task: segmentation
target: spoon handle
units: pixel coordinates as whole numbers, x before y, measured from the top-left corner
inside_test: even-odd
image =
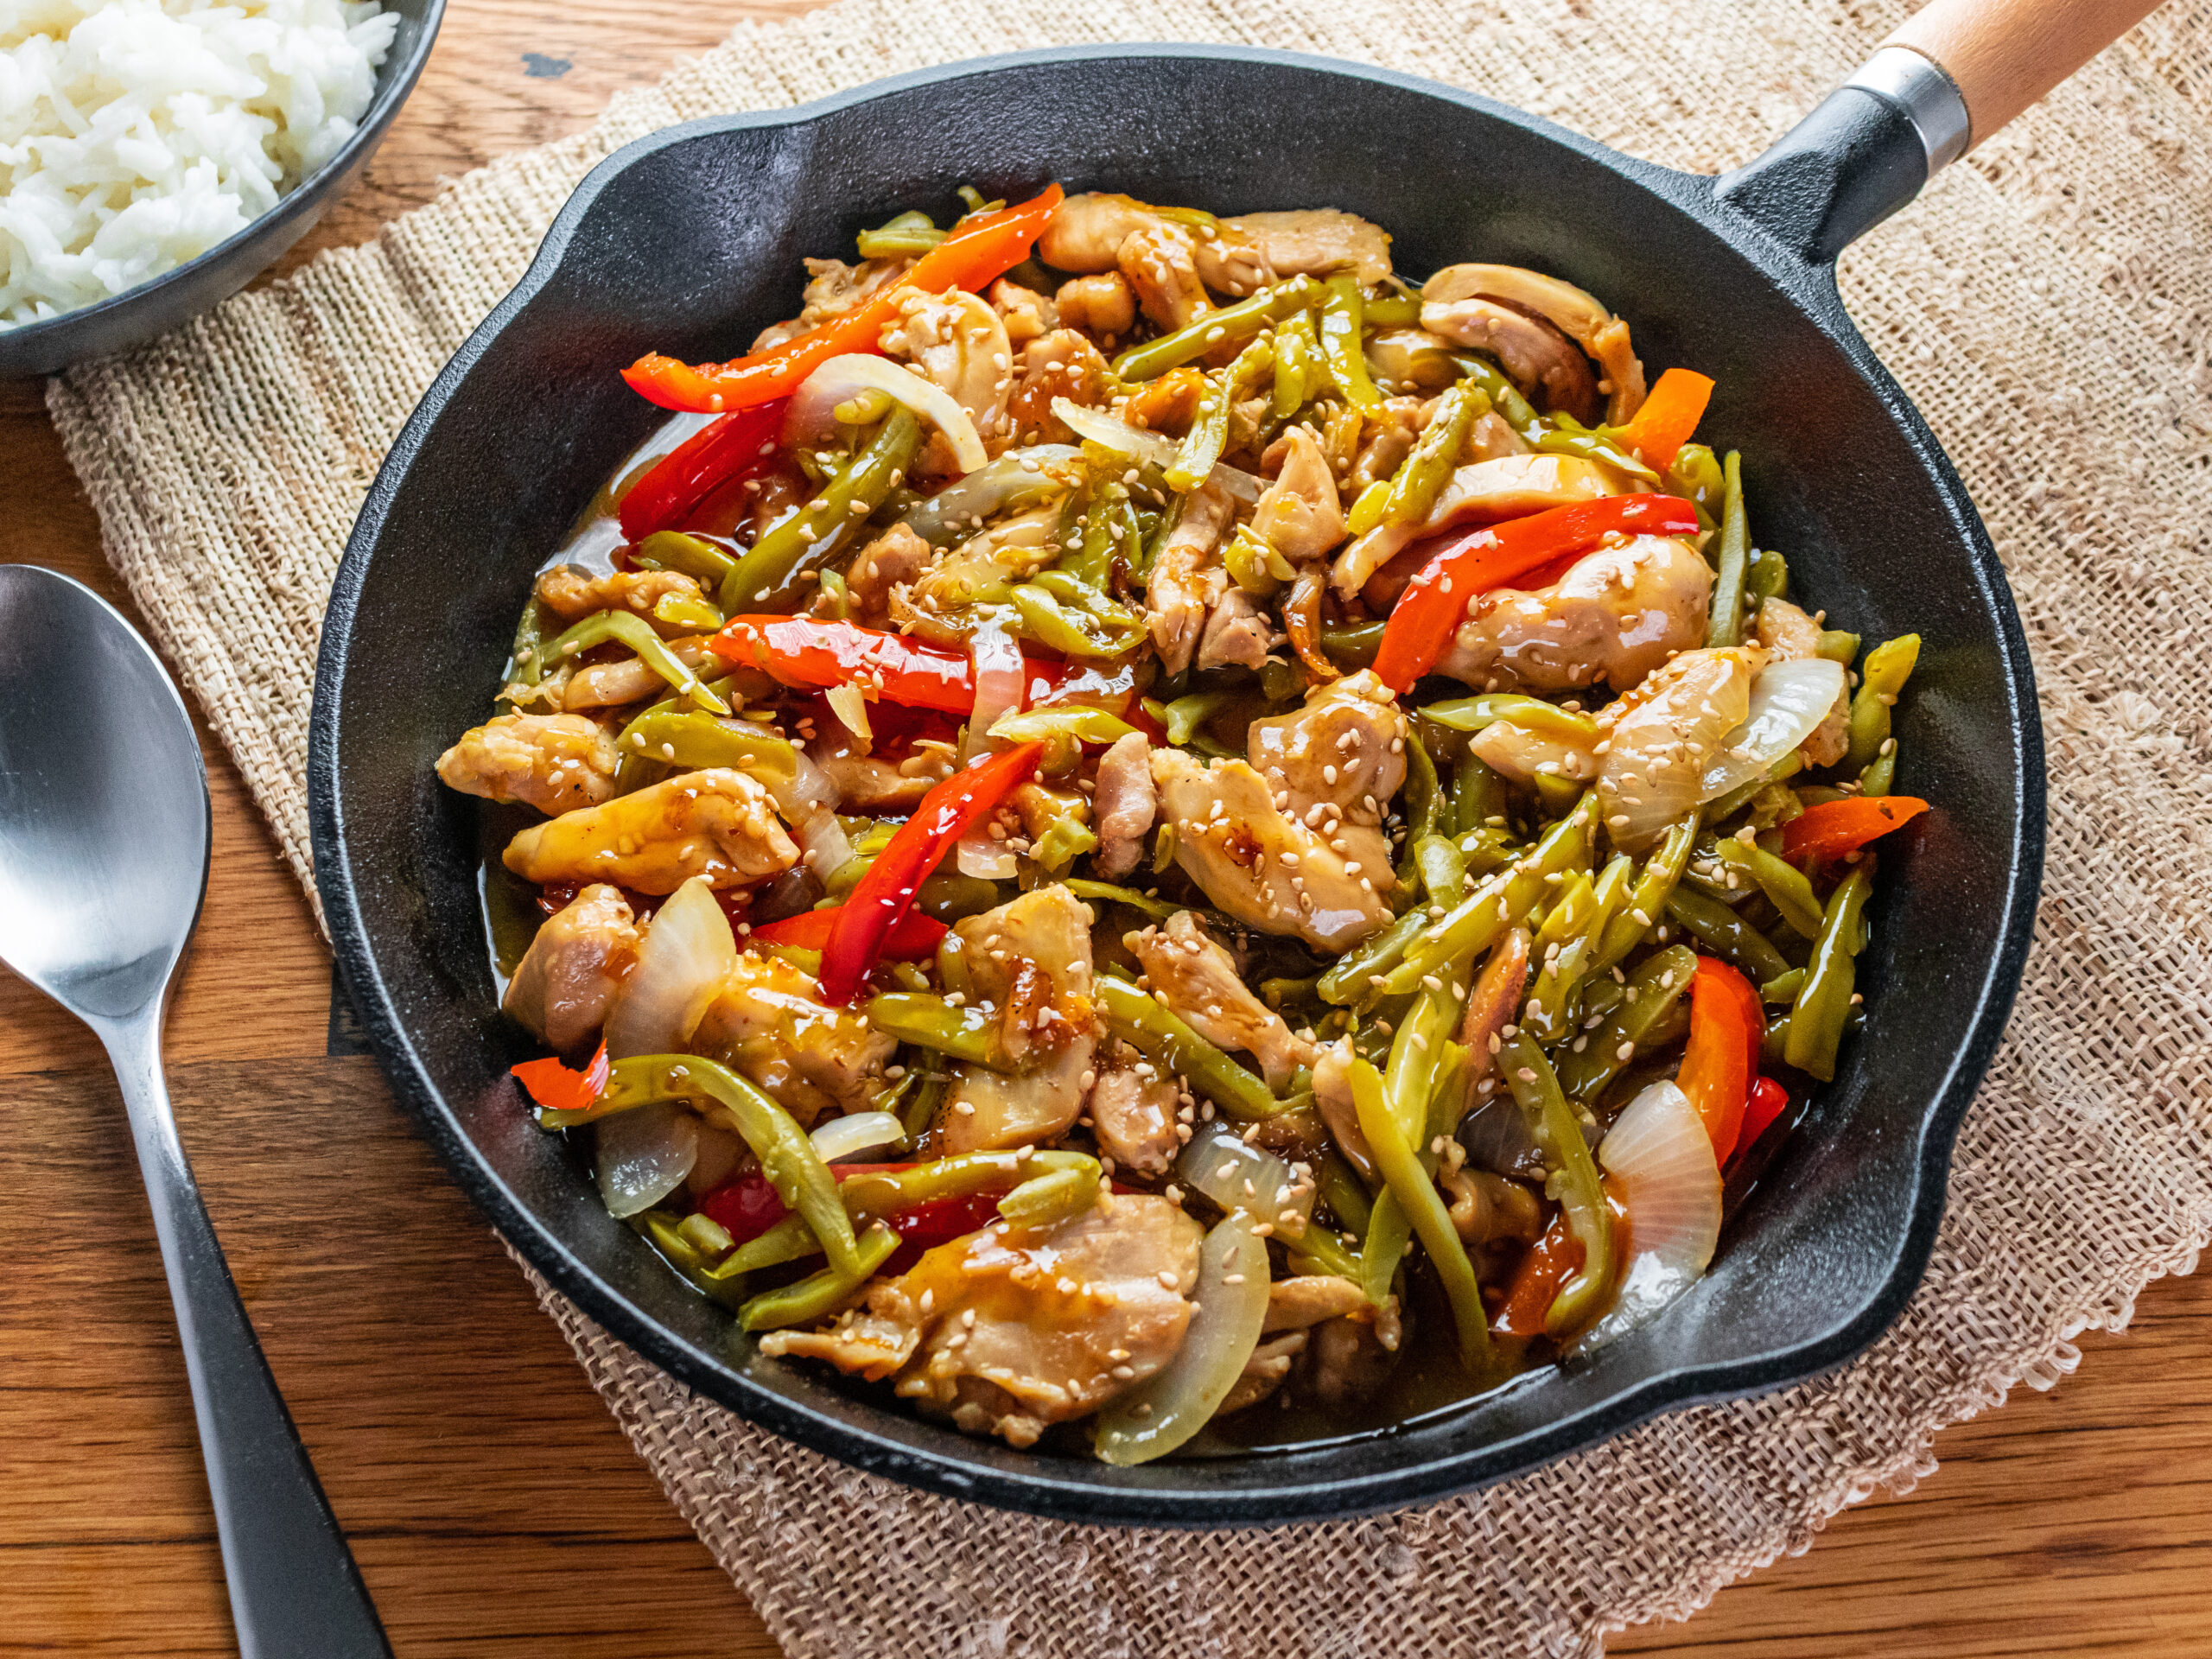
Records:
[[[322,1491],[246,1315],[183,1153],[164,1081],[160,1055],[161,1008],[159,1001],[129,1020],[97,1027],[117,1071],[151,1206],[181,1341],[218,1527],[231,1606],[242,1659],[284,1659],[311,1653],[321,1659],[389,1659],[391,1652],[364,1581]]]

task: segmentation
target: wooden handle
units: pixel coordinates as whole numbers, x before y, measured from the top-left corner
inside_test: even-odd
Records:
[[[1933,0],[1884,42],[1916,50],[1943,68],[1961,91],[1971,120],[1971,143],[1978,143],[2004,126],[2155,9],[2161,0]]]

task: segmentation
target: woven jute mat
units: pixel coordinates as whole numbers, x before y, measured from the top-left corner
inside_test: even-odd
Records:
[[[2212,824],[2211,646],[2212,188],[2202,149],[2212,82],[2207,3],[2170,5],[1846,257],[1846,299],[1959,464],[2006,563],[2034,651],[2051,765],[2049,869],[2036,942],[2008,1035],[1958,1139],[1946,1215],[1923,1284],[1903,1319],[1856,1363],[1820,1382],[1757,1401],[1678,1413],[1538,1473],[1473,1497],[1352,1524],[1197,1535],[1094,1530],[923,1497],[776,1440],[677,1386],[549,1293],[543,1304],[667,1491],[792,1655],[1596,1655],[1609,1629],[1693,1611],[1730,1580],[1806,1544],[1840,1507],[1929,1474],[1934,1432],[2072,1370],[2082,1330],[2121,1327],[2147,1280],[2190,1269],[2212,1230]],[[1522,0],[1359,5],[1335,0],[847,0],[788,27],[747,27],[572,138],[489,164],[361,248],[331,255],[129,357],[80,368],[53,386],[50,409],[101,518],[108,553],[237,761],[304,883],[311,878],[302,765],[318,624],[340,548],[379,459],[435,371],[524,270],[550,216],[591,165],[629,139],[682,118],[794,104],[887,74],[994,50],[1114,40],[1230,41],[1357,58],[1477,88],[1656,161],[1709,172],[1747,159],[1853,67],[1910,9],[1900,0]]]

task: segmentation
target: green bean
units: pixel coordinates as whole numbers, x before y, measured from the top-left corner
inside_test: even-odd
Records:
[[[1421,842],[1437,831],[1442,806],[1439,778],[1427,749],[1416,731],[1408,725],[1406,738],[1407,775],[1404,788],[1405,801],[1406,851],[1396,874],[1401,887],[1409,887],[1419,875],[1414,852]]]
[[[1712,594],[1707,644],[1708,647],[1732,647],[1740,644],[1743,637],[1746,580],[1750,543],[1738,452],[1730,451],[1724,462],[1725,495],[1722,519],[1716,543],[1717,567]]]
[[[1238,526],[1220,552],[1224,567],[1240,589],[1255,597],[1268,597],[1275,594],[1298,574],[1287,559],[1248,524]]]
[[[1760,984],[1759,992],[1763,1002],[1779,1006],[1793,1005],[1807,975],[1804,969],[1792,969],[1789,972]]]
[[[806,594],[799,578],[830,564],[866,534],[866,522],[905,474],[921,445],[923,433],[918,416],[903,406],[897,408],[805,506],[764,531],[723,580],[718,598],[725,613],[795,608]]]
[[[542,683],[547,664],[545,645],[546,611],[534,592],[523,607],[511,648],[508,683],[533,688]]]
[[[1316,990],[1324,1001],[1341,1007],[1363,1001],[1375,988],[1370,982],[1387,974],[1398,963],[1409,943],[1430,925],[1425,911],[1414,909],[1346,952],[1319,978]]]
[[[1725,477],[1721,465],[1710,447],[1700,443],[1683,444],[1662,481],[1662,488],[1690,501],[1698,508],[1702,526],[1709,530],[1716,524],[1725,500]]]
[[[1594,1031],[1580,1034],[1559,1059],[1559,1082],[1568,1096],[1578,1101],[1591,1101],[1616,1077],[1688,988],[1696,964],[1696,952],[1687,945],[1676,944],[1653,953],[1628,975],[1622,1001]]]
[[[1392,478],[1381,510],[1381,523],[1409,527],[1423,524],[1452,474],[1459,456],[1476,421],[1490,410],[1490,398],[1479,388],[1462,380],[1447,388],[1439,398],[1429,422]]]
[[[1545,877],[1588,867],[1590,833],[1596,815],[1595,791],[1585,795],[1573,811],[1552,827],[1528,855],[1488,879],[1446,917],[1418,935],[1405,950],[1402,961],[1384,977],[1383,990],[1399,995],[1418,988],[1424,976],[1439,972],[1444,963],[1479,955],[1508,929],[1520,925],[1549,890]]]
[[[699,677],[678,659],[645,619],[627,611],[601,611],[578,621],[544,647],[544,654],[556,659],[574,657],[598,645],[612,642],[627,646],[655,673],[701,709],[719,715],[730,714],[729,705],[720,696],[706,690]]]
[[[880,994],[864,1005],[870,1026],[875,1030],[966,1062],[1001,1070],[1012,1069],[1001,1039],[997,1015],[974,1007],[955,1007],[937,995],[901,992]]]
[[[1554,429],[1535,440],[1537,453],[1565,454],[1599,462],[1638,481],[1639,486],[1656,487],[1661,481],[1658,473],[1619,443],[1608,429],[1584,429],[1570,416],[1556,413],[1548,418]]]
[[[1369,1228],[1373,1202],[1352,1166],[1341,1153],[1332,1147],[1322,1154],[1316,1174],[1319,1197],[1326,1203],[1345,1231],[1363,1240]]]
[[[1783,1055],[1787,1064],[1821,1081],[1833,1080],[1838,1047],[1851,1012],[1855,975],[1854,957],[1863,944],[1862,918],[1872,878],[1874,859],[1865,855],[1829,897],[1821,933],[1793,1007]]]
[[[1358,1281],[1370,1303],[1379,1306],[1391,1295],[1391,1286],[1413,1234],[1409,1217],[1395,1189],[1386,1186],[1371,1208],[1370,1223],[1363,1242]]]
[[[632,562],[640,568],[670,569],[692,576],[710,591],[717,588],[738,563],[735,557],[722,548],[700,536],[676,531],[658,531],[649,535],[633,549]]]
[[[1815,655],[1822,659],[1834,661],[1847,667],[1857,656],[1860,640],[1857,632],[1824,628],[1820,632],[1815,646]]]
[[[1471,752],[1461,757],[1455,767],[1452,794],[1453,833],[1462,836],[1494,828],[1493,821],[1504,819],[1508,803],[1503,777]]]
[[[1553,429],[1537,412],[1499,367],[1487,359],[1470,353],[1452,353],[1463,372],[1486,393],[1497,411],[1522,439],[1533,446]]]
[[[1616,855],[1595,880],[1579,876],[1546,917],[1531,945],[1531,957],[1540,965],[1521,1012],[1520,1023],[1541,1042],[1554,1042],[1568,1033],[1578,1014],[1580,988],[1590,972],[1610,924],[1630,898],[1633,864],[1625,855]]]
[[[1431,703],[1420,710],[1422,718],[1452,730],[1474,733],[1503,721],[1526,730],[1586,746],[1595,744],[1599,735],[1595,720],[1586,715],[1574,713],[1541,698],[1514,694],[1491,693]]]
[[[1294,1239],[1284,1238],[1286,1251],[1300,1271],[1312,1270],[1361,1284],[1363,1281],[1363,1263],[1336,1235],[1320,1225],[1309,1225]]]
[[[894,258],[906,255],[925,253],[942,242],[947,233],[937,228],[928,215],[915,209],[901,213],[880,227],[861,230],[856,239],[856,249],[861,259]]]
[[[1416,291],[1387,290],[1382,294],[1367,298],[1363,305],[1363,322],[1370,328],[1415,327],[1420,322],[1423,301]]]
[[[1321,647],[1332,658],[1359,668],[1372,664],[1387,622],[1379,620],[1363,623],[1325,625],[1320,631]]]
[[[1428,834],[1414,843],[1413,856],[1429,902],[1448,907],[1456,905],[1465,897],[1468,879],[1466,860],[1459,845],[1448,837]]]
[[[1478,1375],[1488,1370],[1491,1358],[1488,1322],[1475,1272],[1428,1171],[1419,1162],[1401,1124],[1385,1099],[1383,1081],[1365,1061],[1354,1060],[1348,1071],[1357,1118],[1391,1196],[1405,1213],[1412,1231],[1418,1235],[1444,1287],[1453,1313],[1462,1363]]]
[[[877,1222],[857,1243],[856,1260],[848,1267],[833,1264],[792,1284],[766,1292],[747,1300],[739,1312],[739,1327],[748,1333],[810,1323],[836,1312],[850,1301],[898,1247],[899,1236],[888,1226]]]
[[[1076,897],[1127,906],[1158,921],[1166,920],[1184,906],[1143,893],[1129,887],[1085,878],[1066,878],[1060,884]]]
[[[648,1237],[672,1266],[700,1292],[734,1313],[741,1304],[741,1289],[736,1276],[724,1272],[710,1250],[702,1249],[683,1230],[685,1225],[699,1217],[687,1217],[682,1224],[660,1211],[651,1211],[628,1218],[631,1226]],[[804,1242],[789,1260],[819,1254],[819,1247],[801,1223],[797,1229]],[[798,1223],[793,1216],[785,1220]]]
[[[1688,863],[1698,835],[1699,816],[1695,811],[1670,828],[1662,843],[1649,855],[1624,906],[1609,920],[1597,951],[1586,972],[1589,978],[1605,973],[1625,959],[1637,947],[1664,912],[1665,905]]]
[[[1346,272],[1328,278],[1317,327],[1323,354],[1337,388],[1348,402],[1363,411],[1378,408],[1383,400],[1369,373],[1363,353],[1363,300],[1357,277]]]
[[[1704,895],[1677,887],[1666,901],[1667,915],[1710,948],[1713,952],[1739,969],[1754,983],[1761,983],[1788,970],[1789,964],[1761,931],[1735,915],[1728,906]]]
[[[1213,715],[1235,702],[1235,693],[1228,690],[1212,690],[1190,694],[1164,704],[1147,699],[1143,705],[1147,713],[1164,728],[1170,747],[1188,747],[1197,729]]]
[[[1447,970],[1430,976],[1434,982],[1423,985],[1395,1027],[1382,1080],[1388,1107],[1408,1146],[1426,1146],[1424,1129],[1438,1082],[1438,1061],[1458,1025],[1472,963],[1471,957],[1446,963]]]
[[[1243,301],[1205,313],[1184,328],[1125,350],[1112,361],[1113,372],[1123,382],[1130,384],[1150,380],[1171,369],[1204,355],[1224,340],[1247,340],[1311,307],[1321,293],[1319,286],[1310,277],[1300,276],[1267,289]]]
[[[1102,1183],[1102,1166],[1094,1160],[1085,1159],[1082,1165],[1045,1171],[1018,1185],[998,1203],[1000,1216],[1018,1227],[1043,1229],[1081,1215],[1096,1205]]]
[[[727,723],[709,715],[663,709],[647,711],[632,721],[621,735],[620,752],[645,760],[689,769],[712,767],[741,770],[769,785],[789,785],[797,776],[797,754],[790,742],[767,733]]]
[[[1117,629],[1108,615],[1072,611],[1063,606],[1060,598],[1039,582],[1026,582],[1011,587],[1007,594],[1020,616],[1023,635],[1065,657],[1104,658],[1124,655],[1146,636],[1144,624],[1134,614],[1100,596],[1107,610],[1118,611],[1123,620]]]
[[[1544,1318],[1546,1333],[1558,1338],[1575,1329],[1596,1312],[1614,1276],[1612,1224],[1597,1169],[1581,1128],[1541,1046],[1523,1029],[1503,1043],[1497,1058],[1515,1098],[1528,1119],[1537,1146],[1552,1172],[1547,1190],[1558,1200],[1568,1234],[1584,1248],[1582,1265],[1560,1287]]]
[[[1169,488],[1179,493],[1194,492],[1204,483],[1226,448],[1232,412],[1243,385],[1273,366],[1273,346],[1268,340],[1255,340],[1244,347],[1201,397],[1192,422],[1164,477]]]
[[[1802,750],[1794,750],[1773,764],[1766,772],[1750,780],[1711,802],[1703,810],[1706,823],[1724,823],[1766,788],[1796,776],[1804,766]]]
[[[909,1077],[919,1078],[916,1087],[907,1098],[900,1116],[906,1140],[911,1144],[918,1141],[937,1118],[949,1078],[946,1074],[918,1065],[909,1071]]]
[[[1752,550],[1747,569],[1745,588],[1748,598],[1755,604],[1763,604],[1769,599],[1787,597],[1788,589],[1788,563],[1781,553],[1770,548]]]
[[[1891,709],[1916,663],[1921,643],[1918,634],[1906,634],[1877,645],[1868,652],[1860,671],[1860,683],[1852,700],[1849,718],[1850,746],[1842,766],[1854,774],[1872,765],[1891,737]]]
[[[1183,1076],[1192,1090],[1240,1122],[1257,1122],[1284,1109],[1263,1082],[1189,1027],[1183,1020],[1127,980],[1104,975],[1093,982],[1097,1003],[1110,1032],[1139,1049],[1164,1070]]]
[[[1768,898],[1792,929],[1807,939],[1817,938],[1822,924],[1822,908],[1807,877],[1792,865],[1761,848],[1749,837],[1737,836],[1718,841],[1715,849],[1718,856],[1730,868],[1749,878]]]
[[[1893,737],[1889,747],[1860,773],[1859,783],[1862,795],[1872,797],[1885,796],[1892,791],[1894,786],[1897,752]]]
[[[1319,345],[1310,309],[1301,306],[1277,324],[1275,334],[1275,358],[1271,411],[1276,422],[1287,422],[1312,399],[1313,385],[1322,366]]]

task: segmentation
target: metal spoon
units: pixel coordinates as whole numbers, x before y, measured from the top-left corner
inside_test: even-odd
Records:
[[[163,1079],[160,1041],[169,989],[201,907],[210,853],[210,807],[200,749],[183,702],[150,648],[115,610],[82,585],[38,566],[0,565],[0,961],[88,1024],[106,1048],[118,1077],[152,1210],[182,1344],[219,1531],[234,1624],[243,1659],[315,1654],[325,1659],[388,1659],[391,1651],[372,1601],[250,1325],[183,1154]]]

